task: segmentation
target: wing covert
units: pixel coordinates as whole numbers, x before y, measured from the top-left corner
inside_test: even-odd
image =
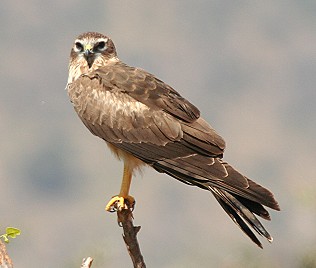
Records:
[[[146,105],[154,110],[156,109],[163,110],[173,116],[186,122],[192,122],[199,118],[200,114],[199,110],[192,104],[171,87],[160,80],[153,75],[139,68],[131,67],[120,62],[113,65],[100,68],[95,71],[95,74],[101,77],[105,84],[105,86],[114,86],[120,89],[136,100]]]

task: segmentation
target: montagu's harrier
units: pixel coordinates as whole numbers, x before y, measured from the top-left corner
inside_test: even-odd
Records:
[[[167,174],[182,182],[210,191],[229,216],[250,238],[253,242],[262,247],[259,241],[250,228],[251,227],[259,234],[272,241],[272,238],[259,221],[254,214],[268,220],[270,216],[264,206],[279,210],[279,205],[270,191],[247,178],[236,170],[222,159],[225,146],[225,142],[205,120],[201,118],[198,108],[192,104],[171,87],[151,74],[141,69],[129,66],[119,60],[113,41],[108,37],[102,34],[94,32],[87,32],[78,36],[71,50],[69,68],[69,75],[67,87],[68,93],[75,110],[86,127],[95,135],[103,139],[118,158],[124,160],[124,170],[120,193],[111,199],[106,208],[110,212],[115,207],[122,209],[127,208],[127,204],[134,204],[134,198],[129,195],[130,186],[133,170],[145,165],[149,165],[159,172]]]

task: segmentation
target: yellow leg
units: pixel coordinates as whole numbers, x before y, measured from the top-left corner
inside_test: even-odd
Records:
[[[132,174],[130,170],[126,164],[124,164],[124,170],[123,175],[120,192],[119,195],[115,196],[110,200],[106,206],[105,210],[110,211],[110,212],[115,211],[115,207],[119,210],[126,209],[129,207],[125,204],[125,200],[127,200],[129,205],[131,206],[135,203],[135,199],[131,196],[130,197],[129,192],[132,176]]]
[[[119,196],[124,197],[124,198],[128,196],[130,188],[131,181],[132,177],[132,173],[131,173],[129,168],[127,167],[125,163],[124,164],[123,178],[122,180],[120,192]]]

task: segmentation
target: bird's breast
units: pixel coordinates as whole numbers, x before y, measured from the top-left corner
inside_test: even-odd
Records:
[[[93,125],[101,125],[107,126],[113,129],[129,129],[141,127],[146,127],[146,118],[148,118],[150,113],[150,108],[146,105],[137,101],[127,94],[115,89],[111,90],[105,89],[100,83],[98,79],[91,79],[88,77],[83,76],[68,86],[68,93],[76,111],[81,118]]]

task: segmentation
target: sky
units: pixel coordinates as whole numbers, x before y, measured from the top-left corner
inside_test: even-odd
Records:
[[[129,267],[131,263],[121,236],[122,231],[116,223],[116,215],[103,211],[109,199],[119,191],[123,165],[112,156],[103,141],[90,134],[76,115],[65,91],[68,74],[68,63],[70,50],[77,35],[87,31],[98,31],[111,37],[116,45],[119,58],[127,64],[145,69],[170,85],[199,108],[203,116],[227,142],[224,159],[250,178],[273,191],[281,207],[281,212],[271,211],[272,222],[262,221],[274,238],[272,245],[262,239],[264,249],[260,250],[238,229],[208,192],[182,184],[176,180],[147,168],[133,179],[131,193],[136,199],[135,224],[143,226],[138,237],[146,264],[150,267],[297,267],[312,260],[316,253],[316,142],[316,74],[316,1],[219,1],[147,1],[143,0],[125,1],[38,1],[34,0],[22,1],[13,0],[0,2],[1,41],[0,46],[0,138],[0,234],[8,225],[21,229],[22,234],[7,246],[16,267],[79,267],[83,257],[90,256],[95,259],[93,267]]]

